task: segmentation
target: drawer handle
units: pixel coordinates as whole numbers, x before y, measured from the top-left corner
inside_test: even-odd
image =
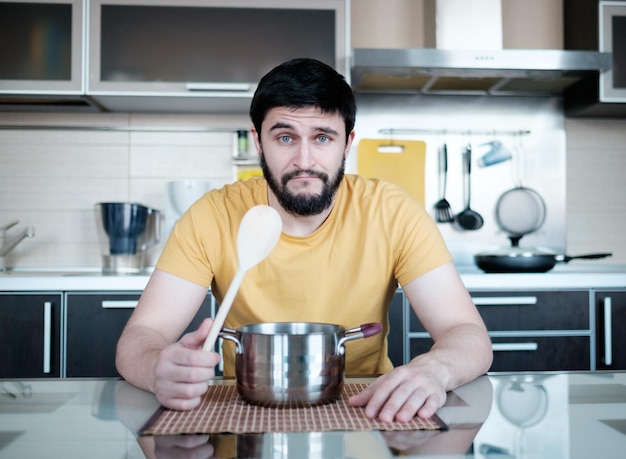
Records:
[[[526,343],[492,343],[492,350],[497,352],[498,351],[536,351],[538,348],[538,344],[535,342],[528,342]]]
[[[43,315],[44,313],[43,324],[44,322],[43,331],[43,373],[47,374],[51,372],[51,344],[52,314],[52,302],[44,302]]]
[[[242,92],[246,92],[251,91],[252,87],[251,83],[225,83],[227,82],[219,83],[197,83],[187,83],[185,88],[189,91],[223,91]]]
[[[102,308],[109,309],[117,309],[134,308],[137,306],[138,300],[102,300]]]
[[[536,296],[513,296],[511,297],[472,297],[474,304],[478,306],[497,305],[532,305],[537,304],[538,300]]]
[[[612,365],[612,297],[605,297],[604,302],[604,364],[608,366]]]

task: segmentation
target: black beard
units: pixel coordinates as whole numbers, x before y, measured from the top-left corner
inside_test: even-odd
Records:
[[[320,172],[309,170],[298,170],[282,176],[280,182],[272,173],[268,167],[262,152],[260,153],[260,164],[265,178],[270,188],[277,198],[284,210],[293,215],[306,217],[320,214],[331,206],[337,190],[344,176],[345,170],[345,157],[341,166],[332,182],[327,174]],[[294,194],[286,188],[287,182],[292,178],[303,173],[316,177],[322,180],[323,186],[321,193],[312,195],[308,194],[302,195],[298,195]]]

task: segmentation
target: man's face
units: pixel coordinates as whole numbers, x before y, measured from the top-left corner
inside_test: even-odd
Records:
[[[262,132],[254,137],[260,155],[263,172],[270,188],[283,208],[292,215],[307,216],[320,214],[332,205],[336,191],[344,175],[345,162],[354,134],[351,133],[346,143],[345,125],[340,113],[324,113],[317,107],[294,109],[283,107],[277,107],[269,111],[262,125]]]

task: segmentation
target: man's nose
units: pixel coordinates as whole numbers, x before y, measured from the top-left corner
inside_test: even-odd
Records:
[[[302,169],[308,169],[314,162],[313,150],[308,142],[301,142],[298,147],[295,153],[294,162],[295,165]]]

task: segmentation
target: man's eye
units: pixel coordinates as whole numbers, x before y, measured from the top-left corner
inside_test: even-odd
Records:
[[[289,136],[287,135],[283,135],[279,137],[278,140],[283,143],[288,143],[293,139]]]
[[[328,136],[324,135],[320,135],[319,137],[318,135],[318,141],[322,143],[325,143],[331,140],[330,139]]]

